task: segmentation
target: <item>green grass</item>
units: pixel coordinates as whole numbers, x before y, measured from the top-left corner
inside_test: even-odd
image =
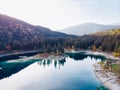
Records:
[[[120,64],[113,64],[112,67],[112,71],[115,73],[120,73]]]
[[[104,61],[99,62],[100,65],[103,65],[104,63]]]

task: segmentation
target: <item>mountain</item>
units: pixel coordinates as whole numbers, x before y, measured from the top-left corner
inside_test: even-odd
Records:
[[[41,45],[42,42],[45,42],[46,39],[50,39],[50,38],[54,39],[59,38],[65,38],[70,37],[73,35],[69,35],[59,32],[53,31],[48,28],[40,26],[35,26],[25,22],[21,20],[19,20],[17,19],[6,15],[0,14],[0,50],[5,50],[7,48],[11,48],[16,50],[17,49],[22,49],[20,48],[28,49],[26,48],[30,49],[30,48],[32,49],[37,47]]]
[[[107,25],[92,23],[86,23],[82,24],[74,26],[59,30],[60,32],[64,32],[64,33],[76,35],[81,36],[82,35],[89,34],[93,33],[107,30],[116,28],[120,28],[120,25]]]
[[[70,35],[63,33],[57,32],[45,27],[32,25],[23,21],[16,19],[5,15],[1,15],[0,13],[0,53],[4,53],[13,51],[17,52],[15,51],[34,50],[38,50],[42,53],[59,52],[64,52],[64,48],[69,48],[67,49],[73,48],[77,50],[86,49],[91,49],[94,45],[94,50],[96,47],[96,49],[104,51],[116,52],[120,51],[120,28],[116,28],[117,26],[110,26],[109,24],[109,27],[106,25],[97,24],[93,23],[88,23],[80,25],[80,26],[85,28],[86,26],[86,30],[89,29],[89,32],[90,33],[94,32],[92,31],[90,31],[94,29],[96,33],[91,34],[87,35],[78,36]],[[115,28],[117,29],[107,30],[105,30],[109,28]],[[96,28],[100,30],[100,32],[96,32]],[[103,29],[104,27],[104,31]]]
[[[1,15],[0,13],[0,31],[1,35],[0,36],[1,38],[3,33],[4,37],[6,36],[11,38],[18,39],[16,38],[21,39],[27,40],[25,39],[34,38],[32,37],[36,38],[37,37],[42,39],[44,37],[60,37],[62,36],[63,37],[68,35],[60,32],[57,32],[53,31],[48,28],[40,26],[36,26],[32,25],[20,20],[4,15]]]
[[[120,25],[120,23],[111,23],[113,24],[108,24],[111,25]]]

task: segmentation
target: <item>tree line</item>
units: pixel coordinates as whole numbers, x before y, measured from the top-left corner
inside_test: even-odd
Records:
[[[75,38],[71,37],[54,37],[41,39],[37,38],[39,39],[30,39],[26,41],[12,40],[12,41],[8,43],[0,42],[0,50],[3,51],[20,50],[40,50],[42,52],[56,52],[61,51],[59,52],[64,52],[64,49],[67,48],[73,49],[76,50],[83,50],[81,49],[87,50],[89,49],[90,50],[92,49],[101,51],[112,52],[120,52],[120,33],[119,35],[120,29],[113,29],[115,30],[111,30],[107,32],[95,33],[95,34],[80,36]],[[112,32],[118,32],[116,33],[112,34],[114,33]]]

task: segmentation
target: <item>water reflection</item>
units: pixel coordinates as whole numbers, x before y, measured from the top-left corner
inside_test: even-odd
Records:
[[[82,53],[70,53],[66,55],[70,56],[66,59],[62,60],[24,60],[15,60],[0,62],[0,67],[3,69],[0,69],[0,80],[0,85],[4,87],[0,87],[0,90],[109,90],[102,86],[96,79],[96,77],[93,71],[93,64],[98,61],[95,60],[100,59],[98,60],[102,59],[101,57],[94,55],[85,55]],[[76,62],[76,60],[83,60],[85,61]],[[2,78],[5,78],[8,77],[10,78],[4,79]],[[32,75],[31,73],[32,70]],[[14,74],[16,75],[11,75]],[[25,78],[20,78],[23,77]],[[9,77],[10,75],[11,77]],[[72,58],[69,58],[70,57]],[[34,63],[35,62],[37,63]],[[30,65],[31,64],[33,65]],[[58,70],[59,69],[61,70]],[[22,72],[19,72],[20,71]]]
[[[71,58],[74,58],[72,59],[76,61],[80,60],[84,60],[86,58],[90,57],[92,61],[93,57],[95,60],[99,59],[100,60],[104,60],[105,58],[105,57],[98,55],[84,54],[86,53],[82,52],[80,53],[64,53],[67,55]],[[66,59],[63,60],[42,60],[38,62],[39,65],[45,67],[47,67],[51,65],[52,63],[54,66],[54,68],[59,68],[59,70],[62,65],[63,67],[66,61]]]
[[[84,52],[80,52],[82,53],[64,53],[67,55],[71,58],[73,58],[75,60],[83,60],[88,57],[92,58],[90,59],[95,58],[97,61],[97,59],[104,60],[106,58],[104,56],[98,55],[87,54]]]
[[[0,55],[0,61],[5,61],[9,60],[18,59],[21,57],[19,56],[32,56],[38,53],[36,52],[38,51],[29,51],[27,52],[21,52],[17,53],[7,54]]]
[[[23,60],[25,61],[21,60],[23,61],[19,60],[13,60],[15,61],[12,60],[10,61],[8,61],[0,62],[0,68],[1,66],[0,73],[0,79],[6,78],[12,75],[13,74],[14,74],[25,68],[31,64],[37,61],[35,60]]]
[[[38,64],[41,66],[45,67],[49,67],[50,65],[54,65],[54,68],[61,69],[59,68],[63,67],[66,62],[66,59],[62,59],[64,60],[38,60],[40,61],[36,60],[24,60],[24,62],[23,62],[19,60],[12,60],[0,62],[0,79],[1,79],[11,76],[11,75],[16,73],[30,65],[35,62],[38,61]],[[66,53],[66,55],[67,55],[71,58],[76,61],[77,60],[83,60],[88,57],[92,58],[90,59],[95,58],[96,60],[99,59],[104,60],[105,58],[105,57],[97,55],[89,55],[91,54],[87,55],[89,54],[79,53]]]
[[[110,90],[104,86],[102,84],[95,89],[97,90]]]
[[[12,60],[0,62],[0,79],[6,78],[11,76],[13,74],[17,73],[21,70],[32,64],[33,64],[33,63],[38,61],[38,63],[39,65],[44,67],[49,66],[53,63],[54,67],[55,68],[59,68],[59,70],[62,65],[63,67],[65,62],[66,62],[65,58],[64,60],[58,60],[60,61],[54,60],[23,60],[25,61],[21,60],[17,59],[19,60]]]
[[[38,61],[38,64],[41,66],[45,67],[50,66],[53,62],[54,68],[56,68],[60,69],[60,68],[62,65],[63,67],[66,61],[66,59],[62,59],[64,60],[44,60]]]

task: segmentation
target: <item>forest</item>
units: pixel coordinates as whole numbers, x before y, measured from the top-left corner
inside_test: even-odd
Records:
[[[87,35],[79,36],[72,35],[66,34],[61,32],[53,31],[51,29],[40,26],[38,26],[32,25],[20,20],[4,15],[1,15],[0,13],[0,53],[6,52],[17,51],[37,50],[41,51],[39,52],[41,53],[48,52],[46,53],[55,52],[64,52],[64,49],[71,50],[71,49],[78,50],[89,50],[110,52],[114,52],[116,56],[120,56],[120,28],[118,28],[101,32],[99,32]]]
[[[57,50],[61,52],[64,52],[64,49],[68,49],[81,50],[94,50],[110,52],[119,52],[120,54],[120,29],[115,29],[105,32],[101,32],[89,35],[86,35],[72,38],[70,37],[60,37],[52,38],[54,37],[48,38],[46,38],[42,40],[41,39],[33,40],[26,42],[21,42],[14,40],[9,44],[5,46],[1,43],[0,45],[0,49],[3,50],[9,51],[12,50],[40,50],[40,52],[57,52]]]

